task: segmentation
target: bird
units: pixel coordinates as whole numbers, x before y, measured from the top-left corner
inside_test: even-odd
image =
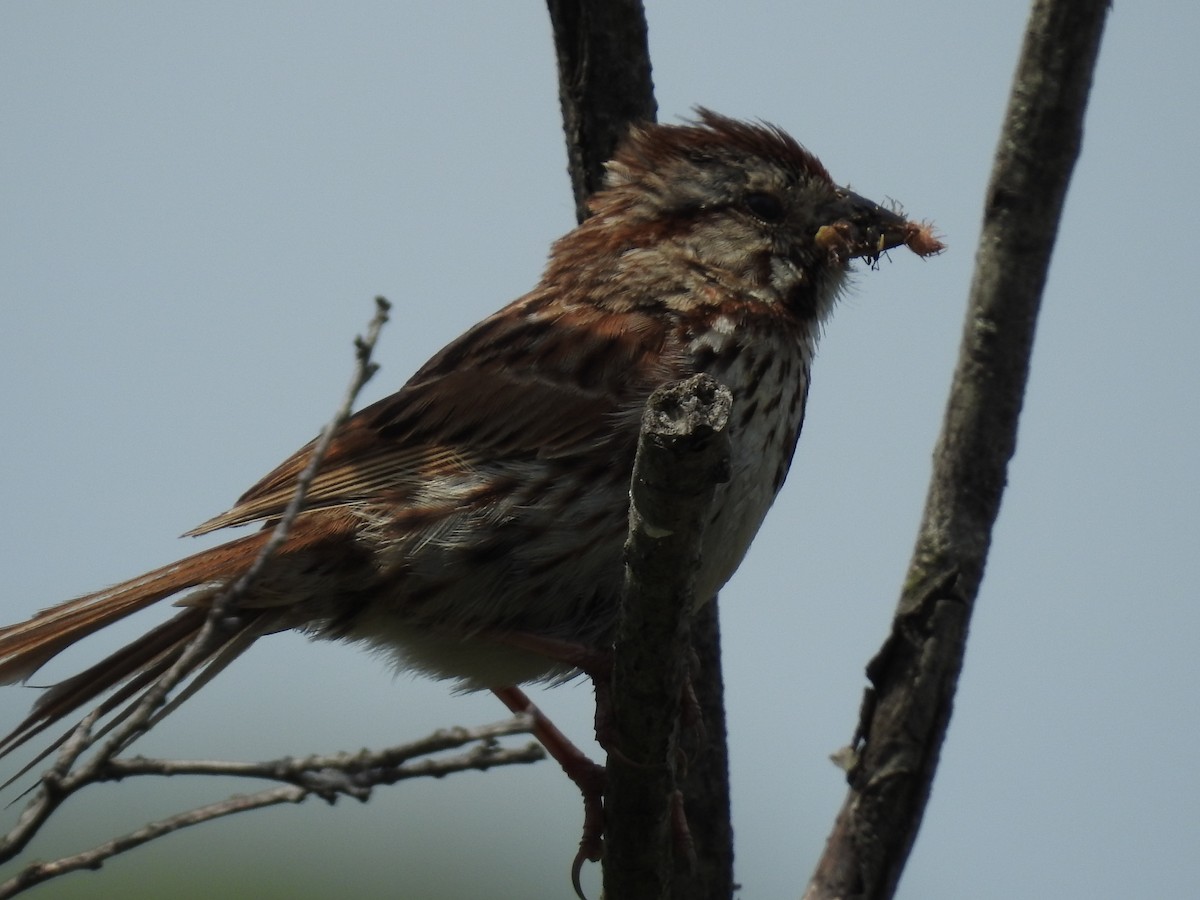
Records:
[[[643,407],[656,388],[707,372],[731,391],[729,479],[717,487],[695,577],[697,598],[712,598],[735,572],[785,480],[801,432],[817,341],[857,258],[872,264],[889,249],[905,246],[923,258],[944,247],[931,227],[837,185],[818,158],[776,125],[732,118],[701,108],[684,123],[634,125],[615,153],[584,221],[553,244],[543,276],[531,291],[475,325],[431,358],[397,392],[354,413],[334,435],[285,540],[222,613],[209,648],[189,665],[194,685],[204,683],[265,635],[292,629],[381,651],[401,668],[512,699],[517,685],[565,680],[574,673],[578,658],[553,650],[562,646],[595,651],[610,647],[623,580],[630,480]],[[260,480],[230,508],[187,533],[194,536],[248,524],[262,527],[126,581],[58,604],[0,630],[0,684],[24,681],[64,649],[137,611],[168,603],[175,611],[140,636],[78,674],[44,690],[32,709],[0,742],[1,756],[103,697],[103,711],[117,718],[186,652],[216,600],[251,569],[288,504],[314,448],[310,442]]]

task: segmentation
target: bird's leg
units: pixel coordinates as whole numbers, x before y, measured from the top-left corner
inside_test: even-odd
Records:
[[[582,792],[584,808],[583,836],[572,866],[572,883],[578,896],[583,897],[579,881],[583,862],[600,860],[604,825],[603,799],[606,779],[605,768],[592,761],[567,738],[518,687],[506,687],[492,690],[513,713],[525,713],[533,716],[533,734]],[[598,650],[575,642],[521,632],[507,631],[492,634],[493,639],[512,647],[532,652],[578,669],[592,680],[596,695],[595,738],[611,759],[636,768],[645,768],[647,764],[634,761],[621,751],[614,729],[612,682],[612,652],[606,648]],[[701,711],[689,676],[685,681],[681,703],[681,717],[687,730],[702,740],[704,730]],[[678,849],[692,847],[692,840],[684,811],[682,794],[677,791],[672,799],[671,826]],[[686,767],[686,754],[681,750],[680,767]],[[683,857],[694,861],[695,850],[691,849]]]
[[[612,652],[608,649],[597,649],[570,641],[521,632],[509,631],[492,634],[495,640],[518,649],[525,650],[568,665],[579,670],[591,679],[596,695],[595,734],[596,741],[606,752],[616,755],[632,765],[637,765],[623,756],[614,738],[612,707]]]
[[[513,712],[531,716],[533,723],[533,734],[559,764],[567,776],[581,791],[584,809],[584,823],[580,846],[572,865],[572,883],[577,895],[585,900],[580,884],[580,875],[584,861],[594,862],[600,860],[604,819],[603,806],[603,795],[605,783],[605,769],[591,760],[569,740],[518,687],[492,688],[494,694]]]

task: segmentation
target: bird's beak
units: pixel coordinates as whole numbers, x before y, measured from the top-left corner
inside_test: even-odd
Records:
[[[838,188],[836,201],[830,209],[827,222],[818,227],[815,237],[816,243],[828,252],[835,261],[845,264],[850,258],[861,257],[873,262],[885,251],[900,246],[907,246],[920,256],[934,255],[944,250],[944,245],[928,224],[908,220],[898,210],[886,208],[847,189]]]

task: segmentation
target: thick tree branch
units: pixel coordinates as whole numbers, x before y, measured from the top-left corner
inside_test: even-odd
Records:
[[[656,119],[645,15],[641,0],[548,0],[558,61],[560,92],[570,171],[579,221],[587,217],[586,199],[603,184],[603,164],[610,158],[632,123]],[[691,681],[700,722],[691,727],[703,730],[705,745],[690,756],[680,787],[687,807],[697,863],[693,871],[676,871],[672,891],[691,900],[727,900],[733,893],[733,858],[723,684],[716,598],[696,612],[691,622],[692,659],[700,661],[692,668]],[[610,836],[625,828],[624,815],[619,807],[605,811]],[[643,647],[653,653],[653,644],[644,640]]]
[[[695,895],[673,893],[675,845],[687,837],[685,802],[677,771],[680,751],[678,732],[681,700],[689,689],[690,623],[696,604],[692,584],[701,553],[701,541],[717,483],[728,480],[729,438],[725,429],[733,402],[730,391],[705,374],[655,390],[644,411],[631,489],[630,528],[626,551],[626,578],[615,645],[611,696],[614,751],[608,755],[604,855],[604,895],[632,900]]]
[[[603,167],[632,122],[655,120],[657,109],[653,94],[646,22],[641,0],[548,0],[558,63],[560,96],[568,153],[568,160],[579,222],[588,216],[587,199],[603,185]]]
[[[1084,113],[1109,0],[1037,0],[1031,15],[986,200],[985,215],[960,355],[938,446],[922,524],[890,636],[867,669],[870,683],[854,745],[846,755],[851,788],[805,896],[809,900],[846,897],[891,898],[921,821],[950,715],[967,633],[1015,443],[1039,305],[1070,176],[1081,145]]]
[[[676,866],[672,897],[690,900],[730,900],[734,895],[733,861],[734,851],[729,778],[729,759],[724,700],[724,687],[717,597],[698,608],[691,622],[692,663],[690,684],[700,721],[685,724],[685,738],[690,733],[694,740],[687,745],[686,769],[680,781],[695,862],[691,868]]]

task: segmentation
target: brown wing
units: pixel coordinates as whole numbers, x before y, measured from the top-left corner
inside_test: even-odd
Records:
[[[331,507],[388,495],[399,502],[433,477],[470,469],[487,462],[568,456],[610,443],[620,421],[636,422],[647,395],[671,376],[662,349],[668,332],[660,322],[626,312],[618,316],[589,307],[571,307],[549,302],[535,292],[476,325],[430,360],[400,391],[356,413],[336,437],[306,497],[306,508]],[[309,443],[249,490],[231,510],[206,522],[189,535],[279,516],[288,504],[314,445]]]

